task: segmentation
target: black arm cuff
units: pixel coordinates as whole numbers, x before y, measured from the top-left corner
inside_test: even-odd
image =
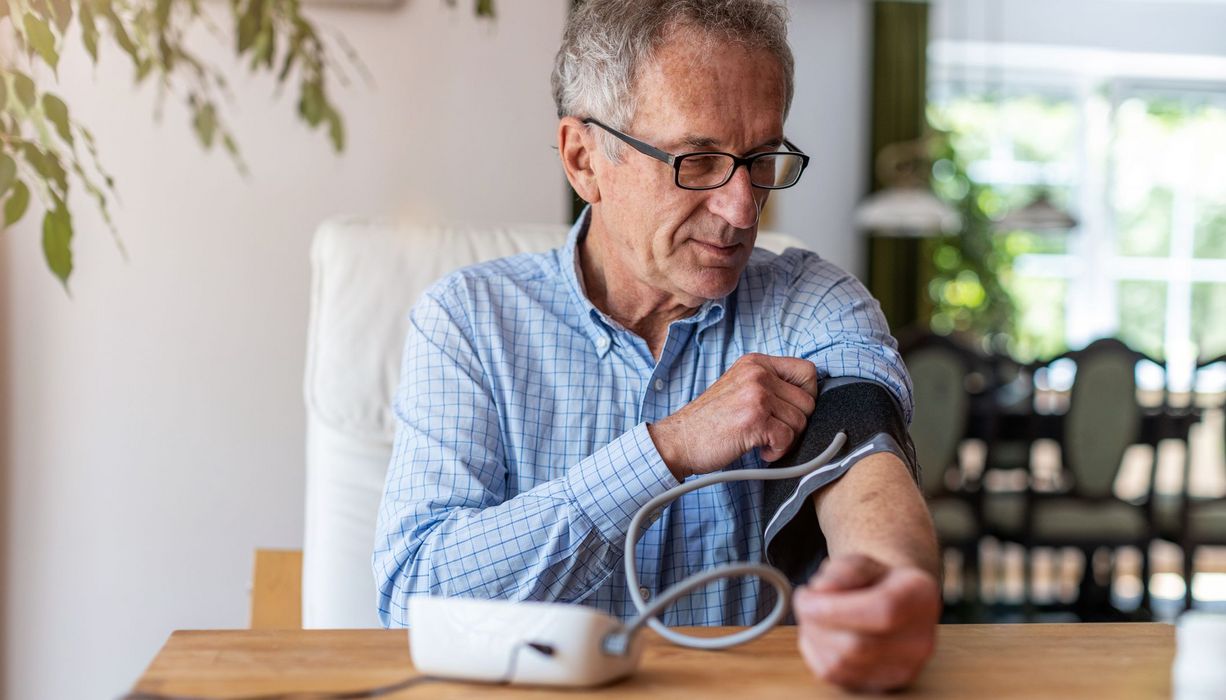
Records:
[[[883,452],[895,454],[907,465],[918,485],[919,473],[913,446],[898,403],[889,390],[871,381],[849,378],[835,378],[824,383],[804,434],[796,447],[771,467],[788,467],[812,459],[827,447],[839,431],[847,434],[847,443],[828,466],[803,478],[765,482],[764,507],[767,523],[764,534],[767,561],[784,572],[794,585],[802,585],[811,577],[827,554],[827,545],[818,523],[815,509],[809,497],[819,489],[838,479],[857,462],[868,455]]]

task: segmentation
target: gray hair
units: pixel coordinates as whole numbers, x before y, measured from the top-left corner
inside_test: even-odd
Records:
[[[652,59],[655,53],[672,32],[681,28],[697,30],[715,39],[754,49],[766,49],[778,59],[784,76],[784,116],[790,108],[794,90],[794,59],[787,41],[788,12],[781,0],[584,0],[570,15],[556,59],[551,80],[558,116],[594,117],[620,131],[629,127],[637,108],[635,90],[638,71]],[[621,143],[598,129],[606,157],[617,162]]]

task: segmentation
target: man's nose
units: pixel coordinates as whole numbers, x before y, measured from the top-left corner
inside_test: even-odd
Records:
[[[759,204],[756,200],[756,192],[750,181],[748,167],[737,165],[730,180],[721,187],[712,191],[712,195],[709,201],[709,207],[711,211],[722,218],[736,229],[747,229],[756,225],[759,212]]]

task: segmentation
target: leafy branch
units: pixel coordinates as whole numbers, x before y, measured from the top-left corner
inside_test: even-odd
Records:
[[[8,35],[17,49],[15,57],[0,56],[0,194],[3,228],[10,227],[28,214],[32,198],[43,206],[42,245],[47,264],[66,289],[73,269],[72,240],[76,230],[68,206],[70,190],[76,183],[93,199],[117,244],[123,249],[108,206],[118,197],[114,179],[102,165],[93,133],[72,115],[66,101],[37,82],[44,66],[55,80],[70,28],[77,26],[82,47],[96,66],[102,46],[110,42],[131,62],[137,86],[152,80],[158,86],[157,116],[166,97],[175,97],[187,105],[193,130],[206,152],[219,144],[241,172],[247,172],[238,144],[221,108],[233,99],[223,72],[201,60],[184,39],[199,25],[217,37],[227,40],[201,7],[201,0],[0,0],[0,35]],[[236,54],[252,71],[274,74],[278,91],[291,82],[298,88],[297,115],[313,129],[323,128],[335,152],[343,152],[346,137],[342,117],[328,90],[332,79],[347,85],[348,79],[315,25],[303,15],[299,0],[229,0],[228,8]],[[371,79],[354,50],[338,35],[337,40],[347,63]],[[493,16],[493,0],[475,0],[477,16]]]

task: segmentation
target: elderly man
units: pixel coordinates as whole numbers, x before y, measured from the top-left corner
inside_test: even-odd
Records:
[[[404,625],[408,597],[417,594],[579,602],[625,618],[636,613],[619,564],[631,516],[647,501],[694,474],[763,466],[786,456],[804,434],[826,438],[843,429],[861,449],[828,476],[772,490],[761,482],[731,482],[692,492],[666,509],[638,544],[637,559],[645,598],[697,571],[730,561],[769,560],[801,584],[793,600],[803,658],[816,675],[850,688],[885,689],[909,684],[931,653],[939,610],[938,557],[930,518],[915,484],[907,424],[911,407],[909,379],[876,303],[854,278],[811,253],[792,249],[778,256],[754,249],[759,215],[770,190],[793,186],[808,161],[782,132],[792,96],[793,60],[786,41],[786,10],[767,0],[586,0],[570,18],[553,75],[560,159],[573,189],[589,204],[560,250],[496,261],[455,272],[431,288],[413,311],[395,412],[400,421],[380,515],[373,562],[384,624]],[[774,601],[759,581],[723,580],[683,598],[663,616],[668,625],[749,625],[762,617]]]

